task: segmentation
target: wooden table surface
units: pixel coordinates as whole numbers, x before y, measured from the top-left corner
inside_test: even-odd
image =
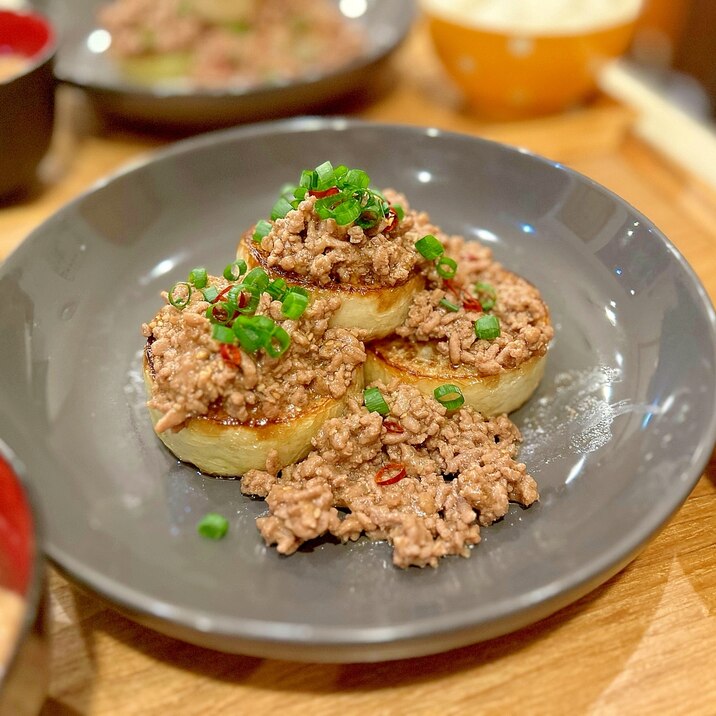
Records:
[[[143,628],[71,586],[55,572],[51,572],[52,639],[51,684],[42,715],[59,714],[308,714],[446,714],[716,714],[716,458],[712,458],[704,476],[675,518],[632,564],[597,590],[538,624],[501,638],[434,656],[372,665],[313,665],[221,654],[190,646]],[[446,88],[419,27],[395,59],[399,80],[389,95],[357,114],[368,119],[436,126],[515,143],[570,165],[617,192],[652,219],[683,252],[714,298],[716,294],[716,194],[629,134],[633,116],[608,98],[568,115],[512,124],[488,124],[463,113],[452,91]],[[0,258],[6,255],[30,230],[99,177],[166,140],[101,127],[89,114],[80,93],[64,88],[60,97],[60,113],[53,150],[43,169],[46,182],[22,202],[0,207]]]

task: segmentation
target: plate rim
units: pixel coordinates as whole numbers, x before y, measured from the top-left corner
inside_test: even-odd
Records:
[[[493,629],[488,638],[512,631],[533,621],[528,614],[542,607],[541,619],[601,584],[631,561],[662,529],[683,504],[701,477],[716,443],[716,414],[715,410],[701,430],[698,445],[680,479],[672,484],[669,497],[621,534],[620,538],[595,559],[541,587],[486,608],[482,605],[455,613],[440,614],[387,627],[356,626],[350,627],[320,626],[210,614],[158,600],[82,564],[52,543],[46,526],[44,547],[47,557],[75,581],[126,611],[188,630],[197,635],[226,637],[236,641],[238,645],[259,642],[267,648],[237,649],[242,653],[267,655],[267,649],[274,656],[281,653],[281,647],[303,647],[314,660],[316,646],[390,648],[403,643],[402,656],[416,656],[443,650],[441,646],[416,652],[409,645],[422,639],[458,635],[450,648],[483,640],[470,635],[461,640],[459,634],[512,619],[515,626],[505,623],[503,629]],[[319,117],[310,116],[276,120],[219,130],[196,136],[141,155],[94,183],[83,192],[54,212],[32,231],[5,260],[0,268],[0,276],[19,259],[18,255],[49,222],[56,220],[91,195],[122,177],[151,165],[213,146],[254,137],[321,131],[349,131],[369,128],[390,131],[411,132],[420,137],[446,137],[477,144],[496,145],[509,152],[519,152],[583,182],[629,208],[640,221],[644,221],[668,250],[683,272],[699,300],[699,307],[710,328],[709,338],[716,355],[716,315],[713,304],[700,279],[679,250],[655,224],[627,201],[591,178],[558,162],[526,149],[484,138],[435,128],[368,121],[343,117]],[[716,404],[716,380],[711,389]],[[562,604],[559,598],[565,595],[573,595]],[[301,659],[300,654],[292,653],[291,658]]]

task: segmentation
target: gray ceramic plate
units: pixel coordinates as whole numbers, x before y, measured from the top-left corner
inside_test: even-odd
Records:
[[[100,112],[137,124],[165,129],[190,130],[216,128],[249,121],[287,116],[330,108],[340,101],[359,101],[372,98],[390,81],[387,60],[408,32],[415,15],[413,0],[335,0],[346,16],[346,21],[364,26],[368,40],[364,53],[354,62],[337,71],[306,77],[302,80],[271,84],[250,89],[228,89],[208,90],[150,87],[135,84],[124,77],[105,49],[105,42],[95,20],[97,11],[108,0],[38,0],[35,4],[49,15],[60,29],[61,43],[54,72],[60,80],[84,88]]]
[[[256,655],[326,661],[377,660],[430,653],[502,634],[547,615],[603,582],[632,559],[683,502],[700,475],[716,437],[716,347],[713,310],[699,282],[672,245],[645,217],[603,188],[564,167],[502,145],[433,130],[307,118],[226,131],[184,142],[101,184],[45,222],[1,267],[0,403],[14,406],[11,416],[0,415],[0,436],[12,443],[27,467],[47,517],[47,553],[68,574],[148,625],[197,644]],[[537,394],[515,417],[526,435],[522,455],[540,485],[541,503],[525,511],[515,506],[503,521],[489,528],[470,559],[446,558],[437,570],[393,569],[384,543],[324,544],[285,559],[264,545],[253,524],[265,504],[241,496],[238,483],[205,478],[175,460],[152,433],[140,377],[141,325],[160,307],[159,293],[199,263],[217,271],[231,258],[239,233],[269,210],[282,184],[326,159],[365,168],[379,186],[397,186],[447,230],[490,243],[499,259],[543,289],[557,328],[546,377]],[[197,537],[195,523],[209,510],[229,517],[230,533],[219,543]]]

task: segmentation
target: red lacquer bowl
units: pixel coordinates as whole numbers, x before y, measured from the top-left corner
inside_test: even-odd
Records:
[[[22,479],[23,468],[4,443],[0,440],[0,713],[16,716],[33,716],[38,713],[44,699],[47,683],[47,641],[44,568],[38,537],[36,514]]]

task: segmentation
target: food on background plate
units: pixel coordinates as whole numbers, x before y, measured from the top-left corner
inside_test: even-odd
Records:
[[[155,431],[176,456],[210,474],[242,476],[242,492],[266,498],[270,512],[257,523],[266,542],[288,555],[306,541],[329,534],[347,542],[363,535],[391,542],[396,566],[435,566],[442,555],[469,555],[468,547],[479,542],[479,525],[488,525],[505,514],[510,500],[528,506],[538,498],[536,484],[516,457],[521,434],[504,413],[524,403],[538,385],[552,331],[547,309],[536,288],[495,262],[488,248],[442,232],[395,191],[372,189],[366,172],[326,163],[302,173],[298,185],[285,187],[270,214],[242,235],[236,261],[226,267],[223,277],[211,277],[200,267],[165,293],[166,304],[142,330],[146,338],[145,373]]]
[[[100,9],[98,21],[111,35],[110,53],[115,57],[125,74],[136,81],[149,84],[177,81],[204,88],[249,87],[296,79],[318,73],[323,74],[347,65],[360,54],[364,39],[355,24],[350,24],[330,0],[146,0],[115,0]]]

